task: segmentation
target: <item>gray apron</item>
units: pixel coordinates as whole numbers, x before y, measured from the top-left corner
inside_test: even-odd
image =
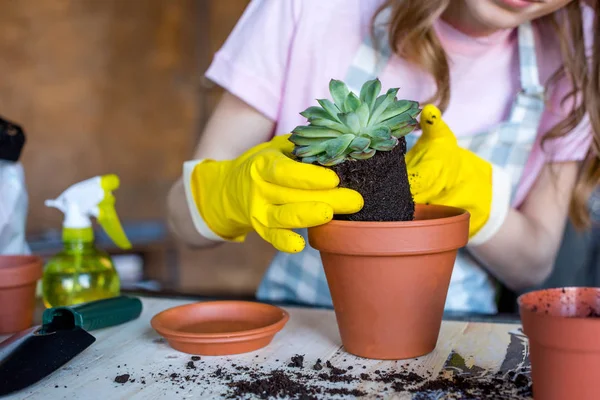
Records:
[[[521,178],[522,173],[537,136],[539,123],[544,109],[544,89],[539,80],[532,25],[527,23],[518,27],[518,38],[521,90],[514,100],[508,120],[497,125],[488,130],[471,136],[458,138],[459,145],[507,171],[511,178],[513,198]],[[257,296],[259,300],[301,303],[309,305],[333,307],[319,253],[308,244],[307,229],[299,229],[299,233],[305,238],[307,244],[304,251],[294,254],[277,252],[258,289]],[[496,282],[465,248],[459,250],[452,275],[445,308],[449,311],[491,313],[497,312],[496,299]],[[376,78],[386,65],[391,55],[385,24],[389,15],[388,10],[379,15],[375,27],[375,39],[380,46],[374,46],[370,35],[366,36],[356,54],[344,80],[356,94],[365,81]],[[412,147],[418,138],[414,133],[406,136],[408,149]]]

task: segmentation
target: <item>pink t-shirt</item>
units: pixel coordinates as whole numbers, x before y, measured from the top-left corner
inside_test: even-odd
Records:
[[[299,113],[310,106],[317,105],[316,98],[330,98],[328,85],[331,78],[343,80],[358,48],[369,28],[370,20],[382,0],[252,0],[223,46],[216,54],[206,76],[276,122],[275,134],[284,134],[307,121]],[[438,20],[434,27],[449,58],[451,81],[451,101],[443,117],[457,136],[470,135],[483,131],[507,118],[515,95],[520,88],[516,29],[501,31],[488,37],[475,39]],[[545,162],[583,160],[591,141],[591,128],[585,119],[574,131],[542,150],[538,141],[548,129],[561,120],[568,110],[559,106],[560,94],[568,88],[565,84],[559,91],[553,92],[541,123],[537,142],[530,156],[514,200],[514,206],[521,205]],[[416,69],[398,57],[393,56],[379,78],[384,91],[391,87],[400,87],[399,98],[424,101],[434,93],[435,85],[430,75]],[[552,35],[536,32],[540,81],[542,86],[561,63],[559,50],[554,43],[546,43]],[[586,9],[585,14],[587,41],[591,38],[592,10]]]

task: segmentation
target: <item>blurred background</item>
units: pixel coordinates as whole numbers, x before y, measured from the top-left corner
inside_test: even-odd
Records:
[[[189,250],[175,243],[165,227],[165,200],[169,188],[180,175],[183,162],[190,158],[201,131],[221,92],[202,77],[213,56],[222,44],[247,5],[248,0],[22,0],[3,1],[0,20],[0,115],[23,126],[28,138],[22,157],[30,200],[27,233],[31,248],[36,253],[49,256],[60,249],[62,213],[44,206],[44,200],[56,197],[70,185],[96,175],[115,173],[121,178],[121,187],[116,192],[116,209],[135,248],[121,255],[100,231],[97,236],[100,246],[113,253],[125,287],[216,296],[252,296],[275,251],[254,234],[244,245],[226,245],[206,250]],[[544,286],[598,284],[597,232],[576,233],[569,225],[555,271]]]
[[[0,115],[23,126],[27,138],[22,157],[30,201],[27,234],[32,251],[50,256],[60,248],[62,212],[44,206],[44,200],[56,197],[71,184],[98,175],[115,172],[121,179],[121,187],[115,192],[117,212],[134,247],[130,254],[114,258],[125,285],[156,289],[207,294],[252,295],[274,251],[254,235],[245,245],[191,252],[173,242],[165,226],[165,201],[168,190],[181,173],[183,161],[190,158],[203,126],[221,92],[202,78],[213,54],[222,44],[247,4],[247,0],[24,0],[1,2],[0,24]],[[119,253],[102,233],[98,232],[99,245],[115,255]]]

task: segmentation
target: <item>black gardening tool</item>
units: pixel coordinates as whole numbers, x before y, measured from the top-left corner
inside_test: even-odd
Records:
[[[13,162],[17,162],[19,159],[26,140],[24,132],[21,126],[0,117],[0,160],[4,160]]]
[[[141,302],[138,298],[123,296],[96,301],[70,307],[59,307],[46,309],[43,314],[43,322],[41,326],[37,326],[16,334],[10,337],[0,344],[0,397],[25,388],[39,381],[52,373],[68,362],[92,344],[96,339],[87,331],[118,325],[135,319],[141,314],[142,308]]]

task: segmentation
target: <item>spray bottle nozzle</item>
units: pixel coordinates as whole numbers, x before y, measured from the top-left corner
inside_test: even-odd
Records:
[[[96,217],[99,223],[114,243],[121,248],[126,249],[131,248],[131,244],[126,236],[114,207],[115,197],[111,192],[119,187],[119,178],[115,175],[98,176],[72,185],[56,199],[46,200],[45,205],[49,207],[55,207],[65,214],[63,227],[67,229],[91,229],[91,217]]]

